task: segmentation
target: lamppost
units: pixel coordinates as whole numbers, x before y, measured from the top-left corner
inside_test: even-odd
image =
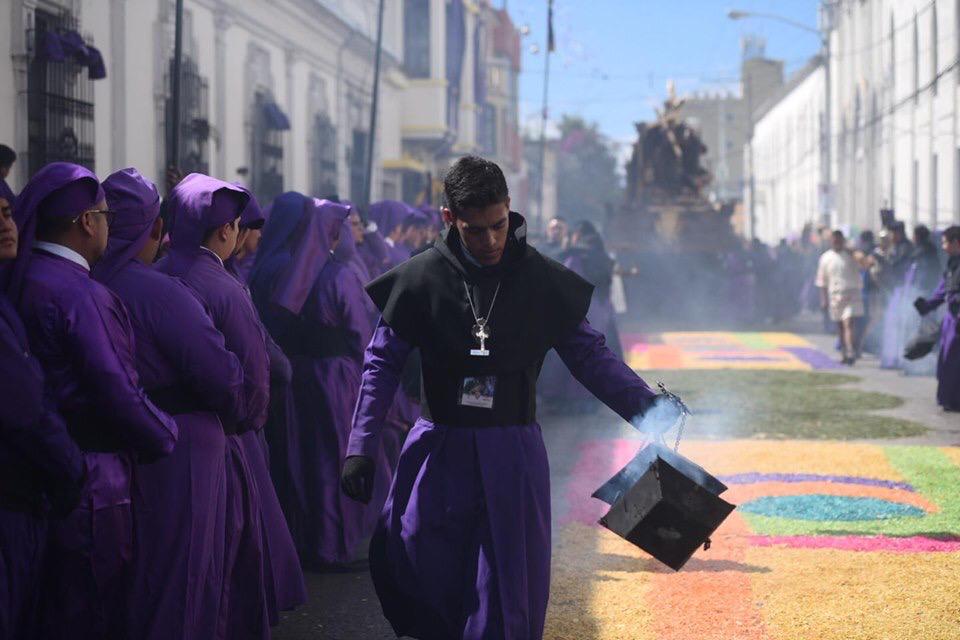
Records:
[[[830,33],[831,29],[830,12],[831,4],[830,0],[824,0],[821,9],[821,28],[817,28],[780,15],[763,12],[732,10],[728,11],[728,18],[732,20],[755,18],[773,20],[816,35],[820,39],[825,81],[824,96],[824,119],[821,130],[821,154],[820,209],[821,223],[830,224],[830,214],[832,198],[832,115],[831,56]],[[755,223],[755,208],[754,167],[752,139],[753,135],[753,114],[749,113],[750,176],[750,223],[752,236]]]

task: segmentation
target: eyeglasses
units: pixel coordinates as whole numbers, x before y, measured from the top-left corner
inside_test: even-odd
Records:
[[[104,215],[107,223],[108,227],[112,226],[114,220],[116,216],[116,212],[105,209],[102,210],[89,210],[82,213],[72,220],[73,223],[76,223],[83,215],[87,213],[94,214],[100,214]]]
[[[0,215],[7,217],[12,215],[12,206],[8,205],[3,205],[5,206],[0,207]]]

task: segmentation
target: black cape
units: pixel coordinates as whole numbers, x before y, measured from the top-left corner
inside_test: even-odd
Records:
[[[581,277],[540,253],[526,243],[526,223],[521,215],[511,212],[508,243],[502,260],[497,266],[477,268],[465,259],[458,232],[454,226],[447,229],[428,251],[418,254],[367,285],[367,292],[382,314],[383,320],[398,336],[421,350],[423,376],[422,405],[425,418],[451,426],[504,426],[534,423],[536,416],[536,381],[546,353],[586,318],[593,287]],[[460,402],[466,378],[496,377],[496,388],[492,409],[464,406]],[[488,357],[471,356],[469,352],[479,346],[471,333],[475,321],[467,295],[468,287],[479,316],[487,316],[499,282],[500,288],[489,317]]]

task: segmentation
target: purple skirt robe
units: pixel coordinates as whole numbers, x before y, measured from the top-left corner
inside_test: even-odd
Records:
[[[178,431],[176,423],[146,398],[135,370],[133,329],[122,301],[101,284],[92,280],[85,268],[61,257],[35,251],[25,278],[20,307],[34,352],[44,367],[49,389],[84,454],[85,480],[79,505],[66,519],[51,524],[45,591],[44,638],[84,638],[123,637],[132,553],[131,478],[133,453],[142,459],[157,459],[173,451]]]
[[[0,403],[4,408],[0,421],[0,638],[23,638],[27,640],[38,637],[39,609],[43,562],[46,550],[47,523],[44,494],[53,492],[74,497],[78,491],[82,472],[81,452],[67,433],[65,422],[44,401],[44,378],[39,362],[30,354],[25,330],[11,303],[0,293],[0,380]]]
[[[154,270],[134,259],[114,272],[105,283],[122,299],[128,308],[137,341],[136,361],[142,384],[149,392],[176,389],[196,403],[195,409],[171,408],[181,436],[171,455],[157,462],[134,466],[133,502],[134,536],[132,579],[129,598],[129,637],[160,640],[174,638],[202,640],[215,637],[218,620],[222,616],[221,601],[226,495],[226,440],[221,419],[231,425],[244,418],[243,375],[238,358],[226,349],[223,337],[193,293],[178,280]]]
[[[371,533],[373,521],[368,515],[370,511],[378,512],[386,496],[385,486],[370,507],[355,503],[340,492],[339,477],[348,439],[360,381],[363,350],[372,332],[361,282],[350,267],[331,259],[323,268],[301,312],[301,316],[315,332],[321,334],[326,331],[348,336],[348,354],[320,358],[307,353],[288,352],[293,368],[294,391],[301,430],[302,457],[307,506],[302,555],[306,565],[350,562],[361,539]]]

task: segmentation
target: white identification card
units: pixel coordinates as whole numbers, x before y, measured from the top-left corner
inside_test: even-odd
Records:
[[[465,377],[461,389],[460,405],[488,409],[493,409],[496,389],[496,376]]]

